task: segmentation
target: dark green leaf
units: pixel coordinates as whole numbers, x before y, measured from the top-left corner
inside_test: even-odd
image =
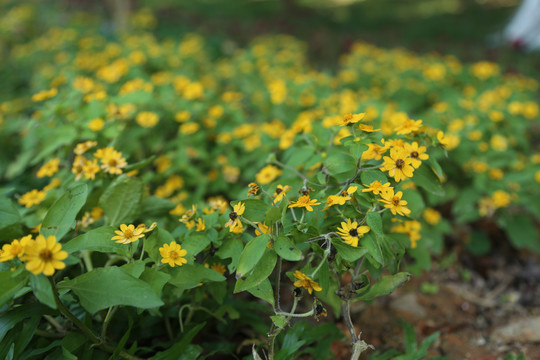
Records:
[[[434,195],[439,196],[444,196],[445,192],[441,185],[440,181],[430,167],[426,165],[423,165],[414,171],[412,181],[418,185]]]
[[[67,280],[63,281],[58,284],[58,289],[71,289],[79,297],[82,306],[92,314],[100,310],[105,309],[111,306],[122,305],[134,306],[145,309],[157,307],[163,305],[161,299],[157,296],[152,288],[145,282],[129,275],[118,267],[108,267],[104,268],[95,269],[72,280]]]
[[[188,289],[196,287],[203,281],[224,281],[225,277],[217,272],[200,264],[186,264],[180,267],[170,268],[166,270],[171,277],[169,283],[181,289]]]
[[[29,273],[20,270],[18,271],[8,271],[0,272],[0,306],[4,305],[6,302],[10,301],[13,297],[22,287],[26,285],[28,279]]]
[[[39,301],[44,304],[54,309],[57,308],[51,285],[46,276],[42,275],[44,274],[36,275],[30,274],[30,284],[32,288],[34,294]]]
[[[366,221],[372,232],[377,235],[380,236],[384,235],[383,228],[382,220],[380,214],[376,212],[368,212],[366,215]]]

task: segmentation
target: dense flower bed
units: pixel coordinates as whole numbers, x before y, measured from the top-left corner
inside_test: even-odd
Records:
[[[358,355],[369,347],[358,337],[348,315],[350,301],[369,301],[389,293],[406,282],[410,274],[398,271],[405,253],[409,272],[429,267],[430,255],[443,252],[443,236],[458,228],[468,240],[471,251],[484,251],[489,244],[481,231],[463,226],[482,218],[495,221],[508,235],[516,248],[539,249],[534,219],[539,213],[540,156],[535,150],[538,81],[517,75],[503,75],[494,63],[463,64],[453,57],[416,55],[404,50],[386,50],[358,42],[343,56],[336,72],[316,70],[307,58],[305,43],[283,35],[257,38],[245,49],[210,44],[196,33],[162,41],[144,29],[156,21],[146,10],[134,15],[133,33],[108,39],[91,26],[56,27],[23,41],[10,26],[2,37],[8,65],[28,71],[30,89],[16,89],[17,78],[3,85],[13,90],[0,104],[2,183],[0,276],[3,280],[0,304],[11,321],[2,335],[6,344],[0,355],[27,356],[32,351],[74,355],[169,358],[183,353],[195,357],[205,349],[192,339],[202,329],[221,338],[211,346],[224,353],[234,353],[246,338],[265,345],[252,351],[282,359],[301,351],[326,359],[331,341],[340,337],[329,323],[308,331],[299,319],[314,317],[318,322],[330,312],[343,316],[353,339],[353,353]],[[21,5],[10,10],[22,29],[32,9]],[[238,335],[249,327],[248,338]],[[270,314],[268,322],[256,314]],[[303,332],[302,342],[291,340]],[[17,338],[23,329],[27,337]]]

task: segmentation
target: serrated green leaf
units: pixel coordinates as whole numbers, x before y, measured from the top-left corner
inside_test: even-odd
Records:
[[[366,215],[366,220],[367,224],[370,228],[371,231],[377,235],[380,236],[384,235],[383,229],[383,225],[382,221],[381,216],[378,212],[368,212]]]

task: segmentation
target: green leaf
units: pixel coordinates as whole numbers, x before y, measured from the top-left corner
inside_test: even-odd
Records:
[[[353,157],[346,153],[342,152],[335,152],[328,157],[325,163],[329,173],[332,175],[336,175],[341,174],[355,170],[357,162]]]
[[[370,301],[378,297],[388,295],[403,285],[408,282],[411,276],[409,273],[402,272],[394,275],[385,276],[380,279],[377,283],[371,286],[367,292],[359,296],[357,300]]]
[[[439,196],[444,196],[445,192],[441,185],[440,181],[437,177],[433,171],[429,166],[423,165],[414,171],[412,181],[418,185],[434,195]]]
[[[21,269],[18,271],[6,271],[0,272],[0,307],[6,303],[11,300],[20,289],[25,286],[28,279],[29,273]]]
[[[206,322],[202,322],[193,328],[185,334],[179,342],[177,342],[167,350],[160,352],[148,359],[151,360],[165,360],[176,359],[185,354],[186,349],[191,342],[194,337],[199,333],[206,324]]]
[[[383,228],[382,220],[380,214],[376,212],[368,212],[366,215],[366,221],[372,232],[379,236],[380,236],[384,235]]]
[[[137,261],[130,262],[124,265],[120,266],[120,267],[123,271],[129,275],[133,276],[135,278],[139,278],[143,272],[145,268],[145,262],[142,260],[135,260]]]
[[[79,298],[83,307],[92,314],[100,310],[113,306],[122,305],[133,306],[144,309],[154,308],[163,305],[163,303],[150,286],[145,282],[129,275],[118,267],[108,267],[95,269],[72,280],[67,280],[63,281],[58,284],[58,289],[71,289]]]
[[[332,238],[332,244],[336,249],[339,255],[346,261],[353,262],[359,259],[369,251],[363,247],[354,247],[346,243],[342,239]]]
[[[40,232],[45,237],[52,235],[56,236],[58,242],[65,235],[74,224],[78,213],[85,203],[86,201],[88,189],[86,184],[81,184],[67,190],[67,192],[58,199],[51,207],[44,218]]]
[[[350,153],[355,159],[360,159],[364,151],[368,149],[369,148],[367,145],[360,143],[356,143],[353,141],[350,146],[348,146]]]
[[[200,264],[184,264],[183,266],[172,268],[166,270],[171,277],[169,283],[181,289],[188,289],[196,287],[203,281],[224,281],[225,277],[217,272]]]
[[[270,238],[269,234],[264,234],[250,240],[246,245],[242,252],[238,263],[238,267],[236,271],[236,277],[239,278],[243,276],[249,272],[259,261],[263,255],[267,247],[267,244]]]
[[[28,318],[35,317],[41,317],[44,315],[51,315],[55,313],[55,311],[41,304],[37,303],[30,303],[26,304],[23,304],[5,312],[1,313],[0,320],[0,344],[8,331],[10,330],[17,324]]]
[[[144,214],[145,218],[152,218],[162,216],[167,216],[169,213],[169,211],[175,208],[175,204],[171,201],[167,199],[161,198],[154,196],[149,196],[142,200],[141,206],[144,210]]]
[[[21,222],[21,217],[13,201],[1,194],[0,201],[0,230],[5,228],[9,226]]]
[[[489,239],[483,232],[477,231],[473,231],[471,234],[470,240],[467,244],[467,248],[472,254],[477,256],[480,255],[484,255],[489,252],[491,248],[491,244]]]
[[[264,220],[269,207],[264,201],[255,199],[248,199],[241,202],[245,204],[245,211],[241,216],[251,221],[256,222],[261,222]],[[233,202],[233,204],[237,204],[239,202]]]
[[[407,200],[407,208],[409,208],[410,209],[412,214],[418,214],[422,211],[424,210],[425,206],[422,196],[416,191],[412,190],[407,190],[403,192],[403,200]]]
[[[228,266],[229,273],[232,273],[236,271],[237,267],[243,248],[243,244],[241,240],[237,238],[229,238],[224,241],[222,245],[216,253],[219,258],[224,259],[231,258],[231,262]]]
[[[262,282],[255,286],[247,290],[250,293],[256,297],[257,297],[271,304],[273,306],[275,302],[274,297],[274,293],[269,279],[264,279]]]
[[[379,264],[384,265],[384,261],[381,244],[383,238],[378,236],[374,236],[368,233],[364,237],[361,241],[363,246],[367,249],[369,253]]]
[[[437,160],[432,156],[430,156],[430,157],[427,161],[427,163],[432,169],[435,173],[437,175],[441,178],[446,178],[446,176],[441,166]]]
[[[124,244],[120,244],[110,239],[116,235],[114,231],[118,229],[108,226],[104,226],[89,231],[67,242],[63,247],[64,250],[71,254],[77,251],[85,250],[94,251],[105,253],[114,253],[125,256],[129,256],[129,246]]]
[[[127,224],[134,220],[137,213],[138,213],[143,193],[143,184],[141,180],[129,177],[125,175],[121,175],[107,188],[101,196],[99,203],[104,212],[107,217],[108,224],[116,226],[124,223]]]
[[[262,258],[257,264],[251,273],[247,275],[246,279],[238,278],[235,286],[234,293],[248,290],[258,285],[270,276],[274,269],[277,261],[277,256],[275,252],[271,249],[267,249]]]
[[[365,171],[361,171],[360,177],[362,184],[366,185],[370,185],[372,182],[377,181],[381,182],[381,184],[385,184],[388,180],[386,176],[382,171],[378,170],[369,170]]]
[[[54,309],[57,308],[53,292],[51,285],[46,276],[42,274],[36,275],[30,274],[30,284],[32,288],[34,294],[39,301],[44,304]]]
[[[289,261],[299,261],[302,257],[302,252],[297,248],[295,244],[292,240],[285,236],[279,236],[274,243],[274,248],[277,254],[282,258]]]
[[[151,157],[132,164],[127,165],[125,169],[125,173],[136,170],[139,170],[149,165],[153,162],[156,157],[155,155],[151,156]]]
[[[281,329],[285,327],[285,326],[288,322],[286,316],[282,315],[279,315],[275,316],[271,316],[271,319],[272,321],[276,326],[277,327]]]
[[[140,279],[144,281],[149,284],[154,292],[160,297],[162,290],[165,285],[171,278],[169,274],[159,271],[153,268],[145,268],[143,273],[141,274]]]
[[[538,231],[533,221],[527,215],[514,215],[516,216],[509,217],[506,222],[505,227],[507,233],[513,246],[519,249],[525,248],[536,252],[540,252],[540,243]]]
[[[186,250],[189,256],[195,256],[203,250],[210,244],[211,240],[210,238],[202,234],[196,233],[192,233],[194,234],[189,235],[183,240],[182,244],[182,248]]]
[[[277,207],[271,207],[266,214],[265,220],[264,223],[269,226],[282,218],[282,211]]]

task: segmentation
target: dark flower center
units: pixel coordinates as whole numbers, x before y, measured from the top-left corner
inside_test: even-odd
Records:
[[[395,163],[397,168],[401,169],[404,165],[405,163],[403,159],[399,159],[395,161],[397,162]]]
[[[400,204],[400,199],[396,197],[394,198],[393,198],[392,202],[394,206],[399,206]]]
[[[275,194],[280,194],[283,190],[284,189],[278,188],[277,188],[275,192],[277,193]]]
[[[414,152],[411,152],[410,156],[413,158],[418,158],[419,155],[417,151],[412,151]]]
[[[237,219],[238,216],[236,212],[232,212],[229,214],[229,218],[234,221],[236,219]]]
[[[359,236],[358,235],[357,229],[355,228],[349,230],[349,235],[355,237]]]
[[[44,249],[39,252],[39,258],[45,262],[50,262],[53,258],[53,253],[48,249]]]

